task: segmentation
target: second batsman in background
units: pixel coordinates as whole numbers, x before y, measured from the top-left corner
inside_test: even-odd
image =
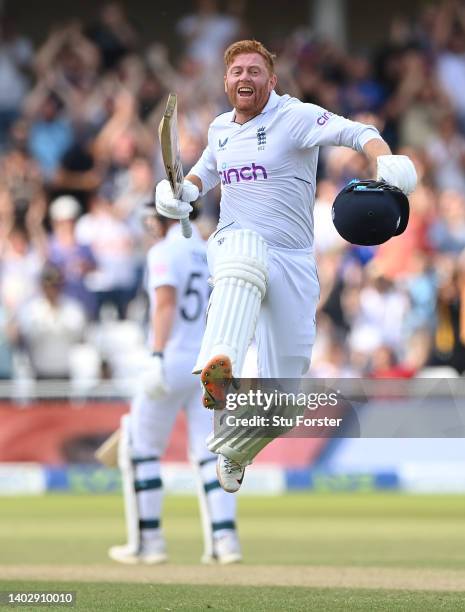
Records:
[[[159,240],[148,251],[146,280],[150,304],[149,347],[152,353],[150,366],[144,374],[141,389],[132,401],[130,413],[123,417],[118,452],[118,461],[122,474],[128,544],[110,548],[109,555],[113,560],[129,564],[140,563],[153,564],[167,561],[166,545],[161,528],[162,500],[162,483],[160,471],[160,459],[165,452],[176,417],[181,408],[185,409],[188,427],[189,455],[198,477],[198,489],[204,539],[203,562],[235,563],[241,560],[241,552],[235,525],[236,502],[221,489],[215,471],[216,456],[207,449],[205,440],[211,428],[211,416],[202,408],[201,393],[197,379],[191,372],[204,333],[206,308],[209,292],[205,244],[194,224],[191,241],[183,239],[178,222],[157,216],[153,205],[147,207],[146,227]]]
[[[315,316],[320,291],[313,248],[314,237],[313,214],[319,146],[336,145],[349,147],[364,153],[377,168],[377,178],[409,194],[416,187],[416,171],[410,159],[402,155],[394,155],[375,127],[352,121],[317,106],[274,92],[277,80],[274,70],[274,57],[259,41],[245,40],[232,44],[225,52],[224,88],[233,109],[215,118],[209,128],[207,147],[184,181],[182,200],[174,200],[168,181],[161,181],[156,188],[156,206],[160,214],[180,219],[188,215],[191,208],[188,204],[221,183],[220,217],[218,228],[208,242],[208,259],[214,282],[205,334],[193,372],[200,373],[204,391],[204,406],[211,408],[220,408],[224,393],[222,383],[233,376],[240,377],[247,349],[254,335],[257,343],[259,377],[278,379],[299,379],[309,367],[315,335]],[[240,488],[246,467],[271,439],[258,436],[251,430],[222,437],[215,430],[207,446],[219,455],[217,467],[219,480],[226,491],[235,492]]]

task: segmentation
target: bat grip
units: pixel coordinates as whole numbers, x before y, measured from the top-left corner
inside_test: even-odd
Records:
[[[186,217],[180,220],[182,231],[183,236],[186,238],[190,238],[192,235],[192,229],[190,221],[188,217]]]

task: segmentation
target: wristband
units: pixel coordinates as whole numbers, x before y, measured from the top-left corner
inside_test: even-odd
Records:
[[[158,357],[163,358],[164,356],[164,352],[162,351],[153,351],[152,354],[153,357]]]

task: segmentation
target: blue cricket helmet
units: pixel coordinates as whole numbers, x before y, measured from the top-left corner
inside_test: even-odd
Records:
[[[409,202],[407,197],[401,190],[382,181],[368,180],[352,180],[337,196],[333,204],[332,211],[333,222],[338,232],[344,239],[353,244],[369,246],[382,244],[394,236],[399,235],[405,231],[409,218]]]

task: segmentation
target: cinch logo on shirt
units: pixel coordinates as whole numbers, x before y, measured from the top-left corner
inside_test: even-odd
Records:
[[[319,116],[317,120],[317,124],[321,126],[325,124],[330,118],[330,117],[334,115],[334,113],[327,111],[326,112]]]
[[[231,168],[227,170],[219,171],[219,173],[223,185],[230,184],[233,182],[247,181],[263,179],[267,179],[268,175],[264,166],[258,165],[252,162],[251,166],[245,166],[241,168]]]

